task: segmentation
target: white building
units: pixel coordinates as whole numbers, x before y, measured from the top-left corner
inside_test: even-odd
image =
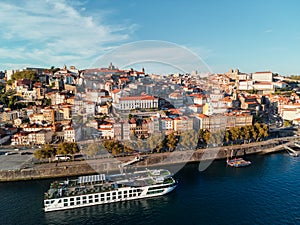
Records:
[[[133,96],[123,97],[119,99],[119,109],[122,110],[129,110],[138,108],[143,109],[158,108],[158,98],[152,96],[146,95],[142,95],[140,96]]]
[[[64,141],[67,142],[75,142],[75,131],[73,127],[66,127],[68,128],[64,129]]]
[[[257,72],[252,74],[252,80],[255,81],[259,81],[272,82],[273,80],[273,73],[269,71],[265,71],[267,72]]]

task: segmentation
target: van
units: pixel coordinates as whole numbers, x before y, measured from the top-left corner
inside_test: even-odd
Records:
[[[71,156],[69,155],[56,155],[54,160],[57,161],[67,161],[71,160]]]

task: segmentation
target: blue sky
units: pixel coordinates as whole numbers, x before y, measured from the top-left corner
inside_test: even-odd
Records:
[[[64,65],[74,65],[81,69],[88,67],[100,56],[121,45],[135,41],[150,40],[159,40],[171,42],[187,48],[199,55],[214,72],[225,72],[231,68],[240,68],[241,71],[250,72],[269,70],[285,75],[294,74],[300,74],[299,60],[300,46],[300,2],[296,0],[281,1],[271,0],[262,1],[256,0],[249,1],[241,0],[180,1],[176,0],[126,1],[103,0],[95,1],[90,0],[80,1],[27,1],[0,1],[0,70],[21,68],[27,66],[38,66],[49,67],[53,65],[60,67]]]

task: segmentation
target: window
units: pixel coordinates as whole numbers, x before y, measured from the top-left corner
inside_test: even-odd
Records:
[[[70,198],[70,201],[74,201],[74,198]]]
[[[89,199],[92,199],[93,197],[94,196],[89,196]]]
[[[68,207],[68,203],[64,203],[65,208],[67,205]]]
[[[68,199],[64,199],[64,202],[68,202]]]
[[[80,200],[80,197],[76,197],[76,200]]]
[[[96,197],[95,202],[99,202],[99,199],[97,198]]]

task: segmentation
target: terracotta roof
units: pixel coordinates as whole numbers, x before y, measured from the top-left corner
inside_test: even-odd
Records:
[[[201,118],[207,118],[210,117],[204,114],[199,114],[198,116]]]
[[[269,73],[273,73],[270,71],[262,71],[260,72],[255,72],[255,74],[260,74]]]
[[[122,90],[118,89],[114,89],[113,91],[112,89],[112,93],[115,93],[113,94],[120,92]]]

